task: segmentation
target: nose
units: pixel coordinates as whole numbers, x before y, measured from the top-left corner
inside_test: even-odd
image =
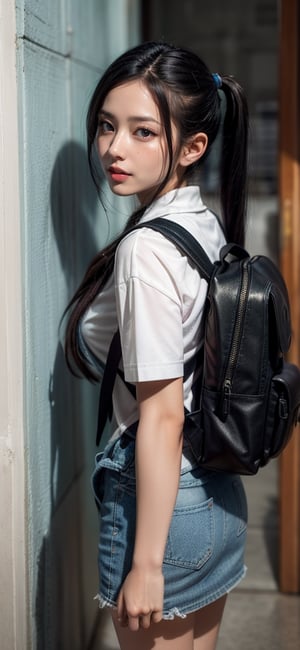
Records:
[[[116,158],[124,159],[126,154],[126,134],[122,131],[116,131],[110,143],[109,150],[111,155]]]

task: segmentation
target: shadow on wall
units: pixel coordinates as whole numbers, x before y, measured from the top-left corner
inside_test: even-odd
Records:
[[[37,650],[44,650],[56,648],[84,648],[85,639],[83,595],[82,536],[81,510],[82,506],[82,478],[87,452],[87,444],[84,433],[83,391],[86,395],[87,387],[71,375],[66,366],[62,345],[58,343],[49,385],[49,395],[51,418],[51,455],[49,459],[50,469],[51,510],[49,529],[44,538],[38,563],[38,579],[35,616],[36,620]],[[68,293],[71,296],[89,262],[97,251],[94,233],[95,219],[98,197],[90,178],[85,149],[75,142],[68,142],[60,151],[56,159],[51,180],[51,212],[53,228]],[[57,290],[58,302],[60,286]],[[91,392],[91,400],[96,396]]]

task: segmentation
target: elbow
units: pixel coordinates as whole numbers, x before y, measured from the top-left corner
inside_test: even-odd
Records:
[[[185,414],[183,408],[180,413],[177,415],[176,419],[176,423],[177,429],[179,433],[180,437],[183,437],[183,431],[185,419]]]
[[[180,444],[183,438],[184,414],[184,410],[174,410],[170,411],[148,413],[147,417],[145,413],[140,417],[139,424],[139,430],[149,434],[150,439],[154,440],[161,439],[168,439],[173,442],[176,441]]]
[[[170,432],[171,435],[176,437],[180,442],[183,438],[184,416],[184,412],[183,408],[181,409],[175,409],[170,413],[166,413],[162,416],[160,426],[161,430],[165,432]]]
[[[181,377],[174,380],[168,380],[157,382],[148,382],[137,384],[137,397],[139,405],[139,411],[140,421],[139,428],[150,432],[149,435],[153,436],[156,431],[158,436],[162,436],[170,435],[170,440],[177,440],[181,441],[183,437],[183,430],[185,415],[184,411],[183,390],[183,381]]]

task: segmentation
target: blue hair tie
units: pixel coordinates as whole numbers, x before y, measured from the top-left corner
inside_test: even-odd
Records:
[[[217,73],[213,73],[212,76],[217,89],[220,89],[222,86],[222,81],[221,76]]]

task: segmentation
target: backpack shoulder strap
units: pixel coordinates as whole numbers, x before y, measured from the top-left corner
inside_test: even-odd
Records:
[[[100,442],[107,419],[112,417],[112,394],[119,363],[121,359],[121,346],[119,330],[117,330],[113,336],[110,346],[102,380],[99,399],[96,444],[98,446]]]
[[[209,281],[213,271],[214,266],[201,245],[187,229],[180,225],[168,219],[160,217],[155,218],[155,219],[140,223],[133,227],[132,230],[145,227],[159,232],[175,244],[183,253],[187,255],[197,268],[205,279]]]
[[[96,445],[99,445],[105,426],[107,419],[111,420],[113,411],[112,396],[114,385],[117,374],[120,376],[123,382],[132,396],[136,399],[136,390],[134,385],[125,380],[124,372],[120,370],[119,365],[122,356],[120,334],[118,329],[114,334],[111,341],[105,366],[100,390],[98,410],[96,441]]]

